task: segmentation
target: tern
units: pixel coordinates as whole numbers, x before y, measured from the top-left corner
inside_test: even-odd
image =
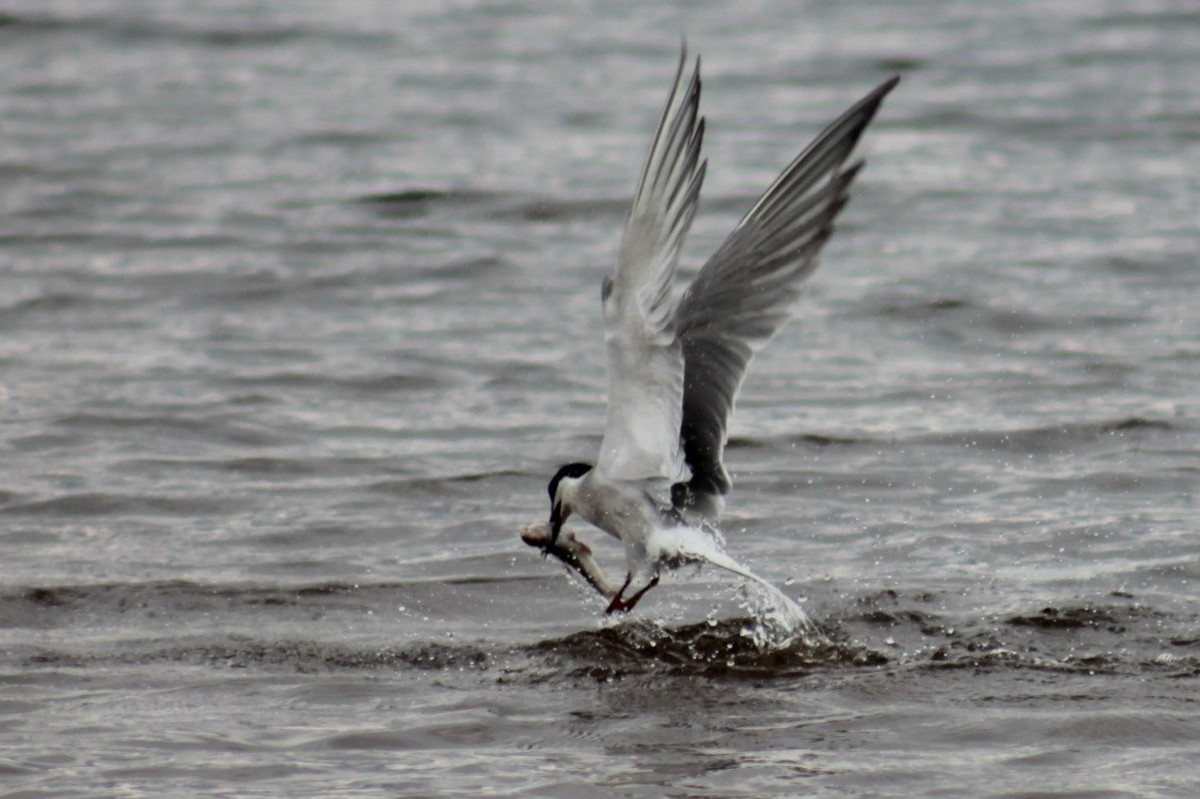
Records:
[[[688,56],[684,45],[670,92],[639,177],[614,268],[602,284],[608,390],[606,424],[596,464],[572,463],[561,467],[548,484],[551,510],[548,526],[521,532],[527,542],[563,559],[610,599],[606,613],[629,611],[659,580],[661,569],[706,560],[753,578],[715,548],[697,548],[687,530],[715,529],[732,483],[723,463],[729,418],[752,356],[786,323],[849,196],[848,189],[865,162],[847,162],[856,143],[899,77],[886,80],[839,117],[796,157],[759,198],[681,294],[674,292],[674,277],[682,246],[692,222],[708,163],[700,156],[706,121],[699,111],[701,87],[699,57],[684,83]],[[590,550],[571,535],[559,540],[564,522],[574,514],[622,541],[628,573],[619,588],[608,582],[590,558]]]

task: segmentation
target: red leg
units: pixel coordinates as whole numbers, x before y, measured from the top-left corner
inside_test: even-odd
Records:
[[[659,575],[655,574],[648,584],[627,599],[622,599],[622,594],[629,585],[633,576],[630,574],[621,588],[611,601],[609,607],[605,610],[606,615],[610,614],[615,611],[626,612],[631,611],[646,592],[657,585],[659,581]]]
[[[605,611],[605,616],[619,610],[623,612],[627,610],[622,596],[624,592],[629,586],[632,579],[632,573],[627,573],[626,579],[621,587],[612,598],[608,606]]]
[[[625,600],[625,611],[631,611],[645,593],[659,583],[659,575],[656,574],[646,585],[627,600]]]

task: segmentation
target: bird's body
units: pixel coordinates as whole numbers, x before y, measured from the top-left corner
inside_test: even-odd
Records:
[[[685,524],[680,514],[644,481],[612,479],[593,469],[577,480],[569,479],[561,495],[565,506],[600,529],[619,539],[623,544],[630,581],[638,586],[653,580],[659,566],[669,560],[672,550],[663,547],[659,537],[661,532]]]
[[[862,163],[845,164],[862,132],[898,78],[883,83],[833,123],[782,172],[679,297],[672,288],[681,246],[691,224],[707,164],[700,155],[705,123],[699,112],[699,60],[685,86],[686,49],[636,189],[615,269],[602,284],[609,391],[605,432],[595,467],[577,463],[562,467],[548,486],[552,505],[548,547],[554,545],[564,521],[572,512],[622,541],[628,568],[627,580],[611,599],[609,610],[629,610],[658,579],[660,568],[704,560],[743,573],[734,561],[722,557],[695,535],[696,528],[717,523],[731,482],[722,462],[729,415],[755,349],[770,339],[788,318],[848,196],[847,190]]]

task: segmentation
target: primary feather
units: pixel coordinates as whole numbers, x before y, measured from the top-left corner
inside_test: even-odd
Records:
[[[777,178],[698,273],[676,308],[676,332],[685,361],[680,435],[684,456],[692,474],[687,491],[675,493],[687,504],[714,504],[732,485],[722,463],[728,420],[751,357],[787,321],[807,279],[817,267],[819,253],[833,231],[833,221],[848,199],[848,189],[863,163],[844,165],[859,137],[898,78],[893,78],[878,87],[823,131]]]
[[[848,189],[863,163],[846,163],[863,131],[898,78],[883,83],[836,120],[791,162],[746,214],[677,301],[671,289],[680,251],[692,221],[706,168],[701,151],[705,122],[699,111],[699,59],[685,85],[686,47],[639,178],[615,270],[603,281],[603,301],[609,388],[605,433],[597,465],[598,472],[622,480],[665,478],[674,482],[673,505],[715,521],[732,482],[722,463],[729,418],[752,355],[785,324],[833,229],[834,220],[848,199]]]
[[[673,279],[681,247],[692,222],[706,167],[700,156],[705,121],[699,114],[700,77],[698,59],[686,86],[683,82],[687,50],[683,50],[674,83],[640,176],[614,272],[606,278],[602,291],[609,386],[606,427],[596,470],[623,479],[640,479],[663,476],[675,479],[683,473],[678,427],[681,423],[684,368],[682,349],[674,329]]]

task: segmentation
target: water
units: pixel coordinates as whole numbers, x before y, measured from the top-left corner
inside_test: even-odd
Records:
[[[90,2],[7,0],[0,11],[0,788],[7,796],[945,796],[1177,797],[1200,791],[1200,545],[1196,533],[1200,454],[1200,171],[1199,15],[1188,1],[984,5],[967,2],[688,4]],[[904,75],[863,144],[869,162],[799,317],[752,367],[727,452],[735,483],[724,527],[730,554],[801,602],[830,641],[761,651],[737,584],[710,571],[667,576],[629,620],[602,621],[602,603],[516,539],[518,526],[546,519],[545,483],[557,465],[594,456],[604,414],[598,292],[683,34],[704,59],[710,176],[687,254],[696,265],[811,134],[884,77]],[[619,569],[619,551],[592,535],[598,554]]]

